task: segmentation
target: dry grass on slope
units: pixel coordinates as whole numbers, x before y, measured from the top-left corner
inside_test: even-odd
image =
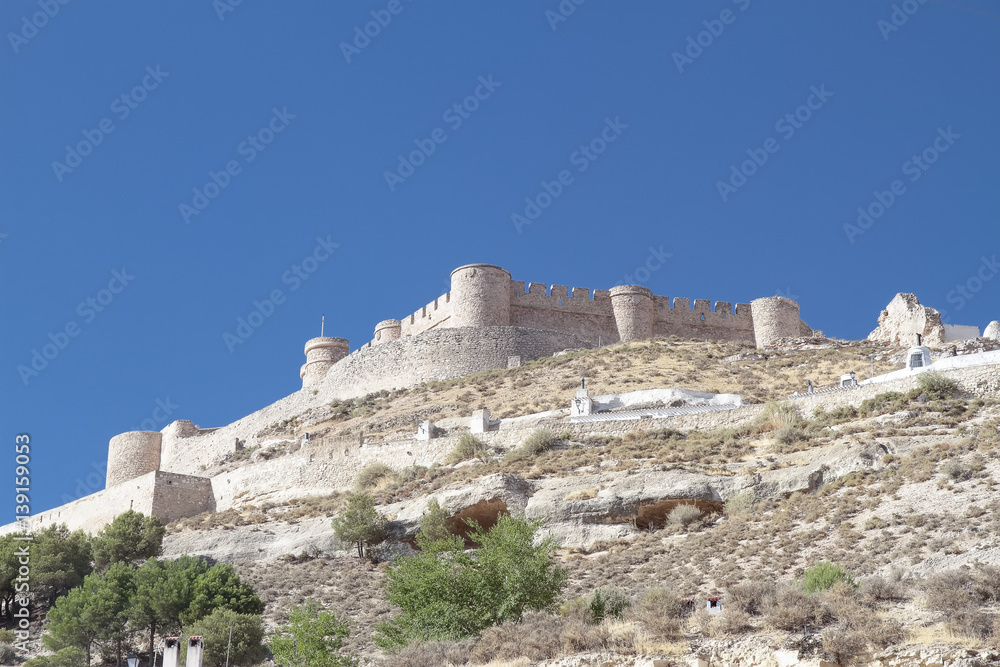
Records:
[[[892,350],[883,346],[866,342],[837,341],[838,348],[769,351],[758,355],[751,344],[681,340],[674,337],[641,343],[617,344],[594,350],[576,350],[560,356],[540,359],[513,369],[485,371],[454,380],[429,382],[409,391],[383,392],[345,401],[334,401],[328,408],[294,424],[297,428],[315,432],[318,423],[332,435],[363,432],[373,437],[396,432],[411,432],[420,419],[441,419],[467,416],[475,409],[486,405],[494,416],[504,418],[568,407],[582,377],[586,377],[592,395],[667,387],[741,395],[746,402],[757,403],[782,400],[795,391],[804,391],[810,378],[817,389],[837,385],[841,374],[854,370],[863,378],[870,371],[870,355],[876,354],[875,373],[885,373],[899,366],[890,360]],[[723,359],[737,355],[744,358],[730,362]]]

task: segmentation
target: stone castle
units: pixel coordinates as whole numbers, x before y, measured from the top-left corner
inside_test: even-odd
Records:
[[[303,389],[225,427],[202,429],[185,420],[175,421],[161,431],[133,431],[114,436],[109,444],[105,489],[33,517],[35,528],[58,522],[95,531],[129,508],[169,521],[203,512],[232,506],[236,499],[259,487],[259,475],[283,474],[237,470],[207,478],[200,473],[241,448],[301,440],[303,433],[279,434],[276,425],[335,400],[359,397],[377,391],[411,388],[425,381],[452,379],[480,371],[507,368],[568,349],[672,336],[695,339],[753,342],[764,348],[780,338],[812,335],[813,331],[800,319],[798,303],[783,297],[760,298],[749,304],[736,304],[657,296],[643,286],[628,285],[592,290],[512,280],[508,270],[489,264],[467,264],[452,271],[450,291],[402,320],[386,319],[375,326],[373,339],[351,353],[347,339],[332,337],[313,338],[305,344],[306,363],[299,369]],[[429,464],[443,456],[433,441],[421,445],[384,443],[381,456],[406,455]],[[340,483],[349,485],[350,479],[338,480],[339,471],[317,472],[314,465],[297,484],[298,491],[321,493]],[[361,443],[337,444],[337,456],[349,456]],[[317,461],[313,450],[305,464]]]
[[[798,303],[783,297],[765,297],[744,305],[718,301],[713,305],[707,300],[657,296],[644,286],[624,285],[602,290],[529,283],[513,280],[506,269],[489,264],[470,264],[453,270],[450,291],[402,320],[389,319],[376,324],[373,340],[350,355],[348,340],[325,336],[309,340],[305,347],[306,361],[300,372],[304,387],[333,382],[353,394],[414,385],[428,379],[447,379],[478,371],[503,368],[565,349],[672,336],[710,340],[754,342],[761,348],[780,338],[812,335],[812,330],[800,319]],[[478,349],[476,343],[488,343],[492,351]]]
[[[786,337],[823,336],[800,320],[798,303],[783,297],[766,297],[732,307],[731,303],[657,296],[645,287],[630,285],[594,290],[516,281],[500,266],[473,263],[451,272],[451,291],[402,320],[385,320],[376,325],[373,340],[350,353],[348,340],[332,337],[313,338],[305,344],[306,363],[301,368],[302,389],[231,424],[217,428],[201,428],[186,420],[177,420],[160,431],[132,431],[110,439],[105,489],[32,517],[33,529],[64,522],[72,529],[98,530],[124,510],[133,509],[170,521],[208,511],[219,511],[262,496],[292,498],[350,488],[361,465],[375,461],[428,466],[441,461],[453,446],[452,437],[434,439],[415,436],[369,443],[362,436],[309,438],[331,401],[361,397],[376,391],[412,388],[426,381],[454,379],[479,371],[509,368],[568,349],[673,336],[691,339],[750,342],[763,349]],[[952,335],[910,295],[901,295],[880,318],[880,328],[868,338],[903,338],[913,333]],[[219,466],[240,451],[256,447],[279,453],[249,465]],[[482,435],[494,444],[520,442],[522,425],[513,424]],[[729,418],[721,414],[692,416],[696,423]],[[4,533],[18,528],[13,523],[0,529]],[[595,425],[579,424],[571,428],[594,429]]]

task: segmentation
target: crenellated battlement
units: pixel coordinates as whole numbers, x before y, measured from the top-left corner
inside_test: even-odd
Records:
[[[779,338],[803,335],[812,331],[798,316],[798,305],[788,299],[767,297],[750,304],[654,295],[647,287],[632,285],[617,286],[610,289],[595,289],[513,280],[505,268],[488,264],[470,264],[455,269],[451,275],[451,290],[401,320],[384,320],[376,325],[372,340],[358,349],[365,350],[399,339],[421,335],[432,330],[451,328],[517,327],[566,334],[595,345],[673,336],[696,339],[753,342],[763,346]],[[317,359],[303,367],[302,373],[305,385],[319,381],[333,365],[325,366],[332,358]],[[759,308],[767,324],[755,323],[754,308]],[[443,359],[452,351],[440,350]]]
[[[415,312],[400,320],[401,326],[401,336],[407,336],[416,335],[444,324],[451,317],[451,292],[442,295]]]

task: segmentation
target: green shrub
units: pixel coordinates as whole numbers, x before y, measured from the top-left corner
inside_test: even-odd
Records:
[[[490,453],[488,446],[478,438],[469,433],[462,433],[455,446],[446,458],[445,462],[449,464],[454,464],[475,458],[485,462],[489,457]]]
[[[903,409],[907,406],[908,402],[907,396],[899,392],[891,391],[878,394],[872,398],[864,400],[859,407],[858,411],[860,415],[865,417],[897,412]]]
[[[417,537],[418,545],[426,542],[428,543],[450,538],[452,534],[448,525],[448,520],[451,516],[450,512],[440,506],[436,498],[432,498],[427,504],[427,508],[420,520],[420,528]]]
[[[956,397],[959,393],[959,388],[956,382],[936,372],[927,372],[919,375],[917,381],[917,388],[932,400],[946,400]]]
[[[424,551],[402,559],[388,571],[385,580],[388,601],[402,610],[390,621],[378,624],[374,642],[382,648],[397,651],[412,641],[456,640],[477,635],[486,628],[506,622],[520,620],[528,610],[550,610],[567,582],[567,571],[557,566],[552,552],[556,545],[550,537],[535,544],[535,535],[542,522],[502,514],[491,529],[485,530],[474,521],[466,521],[472,530],[468,537],[480,546],[474,554],[466,552],[464,541],[458,536],[429,544]]]
[[[620,588],[597,588],[587,599],[587,604],[590,614],[592,623],[599,624],[606,618],[610,617],[620,619],[623,613],[631,604],[629,598]]]
[[[553,432],[547,429],[537,429],[530,434],[521,445],[520,449],[523,454],[527,456],[537,456],[555,447],[559,442],[558,436]]]
[[[824,561],[806,570],[804,574],[802,583],[804,590],[808,593],[816,593],[830,589],[839,582],[843,582],[856,589],[857,585],[851,575],[840,567],[832,563]]]
[[[0,644],[12,644],[15,642],[16,638],[14,631],[6,629],[0,629]]]
[[[386,464],[378,462],[374,462],[364,467],[360,472],[356,481],[356,489],[360,492],[365,492],[371,490],[385,480],[395,480],[396,474],[394,470]]]
[[[308,599],[305,603],[295,608],[289,615],[287,625],[278,628],[270,643],[270,647],[276,663],[279,667],[353,667],[358,664],[355,656],[341,654],[344,642],[349,636],[349,624],[347,619],[333,612],[324,610],[319,604]]]
[[[66,647],[51,655],[37,657],[26,662],[24,667],[87,667],[87,653],[81,649],[74,647]],[[5,662],[5,664],[14,664],[10,663]]]

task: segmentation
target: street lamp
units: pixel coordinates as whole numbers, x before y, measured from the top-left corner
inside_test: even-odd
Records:
[[[128,667],[137,667],[139,659],[139,656],[135,652],[131,652],[127,657],[127,661]]]

